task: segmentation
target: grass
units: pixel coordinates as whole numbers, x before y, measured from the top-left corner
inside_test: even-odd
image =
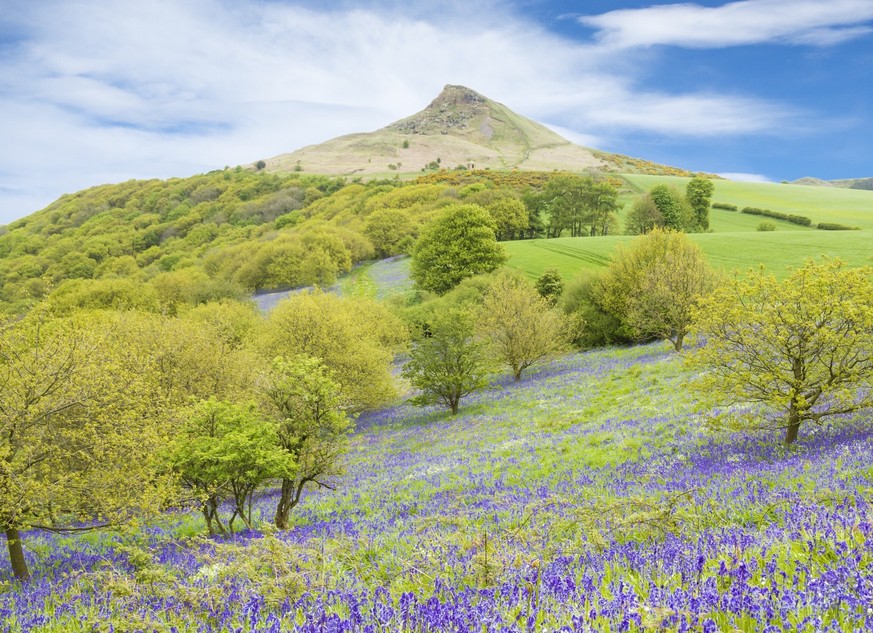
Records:
[[[832,187],[822,187],[786,184],[741,182],[726,180],[714,180],[715,186],[713,201],[734,204],[740,209],[748,206],[810,217],[813,223],[832,222],[873,230],[873,192],[869,191]],[[684,191],[688,178],[662,176],[628,175],[623,178],[639,193],[646,191],[655,185],[663,183],[675,186]],[[726,217],[714,210],[712,214],[714,231],[734,230]],[[761,219],[750,216],[752,231]],[[718,225],[725,221],[724,229]],[[779,223],[779,230],[783,229],[783,223]]]
[[[768,271],[780,278],[786,276],[789,268],[797,268],[809,257],[829,256],[841,258],[851,266],[873,265],[873,250],[868,232],[862,231],[842,231],[838,232],[805,230],[801,231],[747,232],[695,234],[688,236],[702,247],[712,265],[725,271],[743,271],[763,265]],[[633,240],[632,236],[593,237],[544,239],[505,242],[504,246],[510,257],[508,265],[522,271],[531,278],[535,278],[548,268],[556,268],[564,279],[570,279],[584,269],[596,269],[607,265],[615,246]]]

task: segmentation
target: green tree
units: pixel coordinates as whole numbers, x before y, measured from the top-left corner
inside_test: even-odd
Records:
[[[487,339],[499,360],[510,368],[516,381],[520,380],[524,369],[555,356],[566,349],[567,329],[563,315],[558,311],[525,280],[501,274],[491,285],[485,295],[478,315],[477,326]]]
[[[665,223],[664,218],[650,194],[647,193],[636,198],[628,215],[626,220],[625,233],[633,235],[642,235],[647,233],[656,227],[663,227]]]
[[[434,315],[423,331],[413,342],[410,352],[410,357],[402,372],[420,394],[411,400],[414,404],[425,405],[438,403],[449,407],[453,415],[457,413],[461,399],[487,386],[490,363],[485,342],[476,339],[472,315],[467,310],[449,309]]]
[[[686,231],[691,225],[691,209],[682,193],[675,188],[667,185],[656,185],[648,193],[663,218],[665,228],[677,231]]]
[[[528,227],[528,213],[526,207],[520,200],[510,197],[500,197],[489,204],[485,207],[494,222],[496,236],[499,241],[513,239],[516,234],[523,234]]]
[[[296,470],[282,478],[280,495],[275,515],[275,525],[280,529],[287,529],[290,512],[298,505],[307,486],[314,485],[332,490],[331,478],[343,472],[340,458],[347,448],[347,437],[354,427],[346,412],[346,404],[341,395],[341,386],[332,379],[330,370],[317,358],[299,356],[289,360],[280,357],[274,360],[272,370],[261,385],[267,408],[275,422],[279,446],[296,462]]]
[[[452,205],[446,209],[440,217],[423,230],[412,251],[411,277],[420,288],[442,294],[454,287],[463,279],[494,270],[505,262],[507,257],[501,245],[496,241],[492,219],[486,211],[477,205]]]
[[[848,269],[839,260],[810,261],[781,282],[760,270],[736,279],[704,299],[694,311],[694,330],[705,344],[689,359],[693,366],[704,369],[697,384],[703,393],[711,394],[720,402],[733,405],[722,417],[747,425],[785,430],[784,444],[793,444],[804,421],[818,423],[826,417],[873,408],[873,336],[873,268]]]
[[[696,177],[689,181],[686,187],[686,198],[693,211],[693,220],[698,230],[705,231],[709,229],[709,214],[712,196],[714,192],[714,182],[708,178]]]
[[[339,297],[333,294],[317,291],[295,294],[282,301],[270,312],[266,325],[259,337],[258,346],[265,357],[270,358],[279,355],[288,358],[303,355],[319,358],[332,371],[332,377],[341,387],[344,398],[357,410],[378,406],[390,400],[396,393],[391,374],[391,364],[394,348],[405,342],[405,328],[398,318],[381,305],[369,299]]]
[[[560,274],[558,270],[554,268],[549,268],[544,271],[542,275],[539,276],[535,282],[535,287],[538,293],[552,306],[556,304],[563,291],[564,285]]]
[[[647,235],[637,238],[626,248],[619,245],[606,272],[600,283],[599,298],[602,305],[625,325],[632,336],[637,339],[658,338],[670,340],[676,351],[681,351],[691,323],[692,309],[699,300],[715,288],[719,276],[708,266],[704,253],[684,233],[656,228]]]
[[[411,249],[417,228],[408,211],[403,209],[386,208],[376,210],[368,216],[364,226],[364,233],[371,241],[375,249],[376,255],[381,258],[397,255]]]
[[[30,575],[23,554],[21,531],[35,528],[58,531],[79,530],[77,522],[94,521],[92,528],[115,523],[134,515],[157,511],[168,490],[165,479],[155,476],[154,457],[165,436],[165,405],[154,387],[155,366],[149,357],[130,354],[130,341],[115,322],[99,319],[49,319],[39,308],[23,319],[0,326],[0,525],[5,533],[14,576],[25,581]]]
[[[200,402],[182,412],[181,430],[163,453],[166,465],[179,479],[200,506],[210,534],[226,535],[233,532],[235,519],[240,518],[249,530],[253,527],[251,510],[253,494],[270,480],[294,477],[297,466],[294,456],[280,444],[276,425],[260,414],[253,404],[241,405],[211,399]],[[233,507],[232,514],[225,525],[220,514],[221,504],[230,499]]]

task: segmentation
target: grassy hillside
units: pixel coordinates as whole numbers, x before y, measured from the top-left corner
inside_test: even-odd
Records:
[[[785,276],[787,269],[799,267],[807,258],[823,256],[839,257],[852,266],[873,265],[873,252],[869,235],[864,231],[835,232],[811,230],[693,234],[691,238],[700,245],[713,265],[726,271],[738,270],[743,271],[763,265],[777,277]],[[510,256],[508,265],[521,270],[533,279],[548,268],[557,268],[564,278],[572,278],[580,269],[605,267],[616,244],[629,242],[631,236],[595,237],[544,239],[511,242],[503,244]]]
[[[734,204],[741,208],[749,206],[808,216],[814,224],[822,222],[836,222],[869,230],[873,229],[873,192],[855,189],[816,187],[788,184],[739,182],[726,180],[714,180],[715,190],[713,201]],[[628,175],[624,178],[636,191],[643,192],[660,183],[673,185],[684,191],[688,178],[662,176]],[[726,217],[716,216],[716,209],[713,213],[713,220],[728,221]],[[726,224],[724,229],[714,223],[713,230],[730,230]],[[762,219],[752,217],[753,224],[757,225]],[[784,227],[780,224],[779,229],[789,228],[786,222]]]
[[[873,435],[860,418],[814,429],[804,428],[796,449],[783,451],[774,432],[711,432],[704,425],[709,408],[686,389],[690,378],[679,358],[656,345],[572,355],[545,366],[520,383],[501,378],[491,391],[467,398],[455,419],[438,409],[414,409],[403,403],[359,418],[345,475],[332,481],[337,489],[309,493],[286,533],[258,529],[230,539],[201,539],[202,520],[193,514],[173,514],[162,527],[76,537],[29,534],[28,560],[41,580],[0,595],[0,609],[9,632],[83,632],[113,626],[115,630],[237,631],[470,631],[523,633],[533,631],[847,631],[873,626],[873,512],[869,500]],[[274,496],[268,494],[256,506],[260,521],[269,522]]]

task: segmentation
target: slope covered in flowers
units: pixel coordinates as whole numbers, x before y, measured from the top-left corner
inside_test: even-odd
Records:
[[[707,410],[686,391],[689,376],[680,359],[659,345],[572,355],[548,364],[519,382],[499,379],[491,390],[464,400],[456,418],[439,409],[416,409],[404,404],[361,416],[338,490],[311,493],[284,534],[267,529],[275,498],[268,493],[258,503],[265,528],[222,541],[202,537],[203,524],[195,514],[172,515],[163,526],[136,526],[120,533],[96,533],[73,537],[27,535],[35,580],[24,586],[11,585],[6,567],[0,605],[0,631],[603,631],[853,631],[873,628],[873,509],[870,504],[873,437],[867,418],[842,419],[825,428],[803,428],[797,447],[785,452],[776,432],[714,432],[706,427]]]

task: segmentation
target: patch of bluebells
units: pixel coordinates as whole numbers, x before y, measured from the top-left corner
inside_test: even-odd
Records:
[[[631,349],[570,356],[540,368],[519,383],[502,380],[492,392],[469,397],[455,419],[438,408],[417,409],[403,403],[361,416],[338,490],[312,492],[293,516],[294,528],[271,537],[300,553],[295,569],[303,585],[293,592],[266,595],[262,577],[239,575],[217,580],[208,573],[222,544],[238,544],[237,557],[263,538],[262,532],[239,533],[227,541],[174,539],[174,528],[142,530],[137,540],[167,576],[143,580],[117,537],[72,540],[38,534],[25,535],[40,547],[27,553],[36,579],[0,594],[0,631],[92,631],[98,622],[116,622],[119,630],[283,632],[478,631],[495,633],[541,631],[845,631],[873,629],[873,509],[869,501],[873,433],[863,419],[846,419],[802,432],[797,448],[786,452],[773,432],[710,433],[678,387],[686,377],[672,355],[659,345]],[[603,509],[635,498],[657,503],[673,496],[684,499],[680,528],[662,533],[604,531],[598,540],[573,530],[584,508]],[[597,439],[605,451],[619,446],[620,460],[589,464],[572,449],[562,458],[558,448],[584,446]],[[640,367],[659,380],[625,394],[604,391]],[[257,512],[268,523],[276,495],[268,492],[258,501]],[[582,413],[596,393],[611,405],[593,416]],[[614,529],[629,517],[605,518]]]

